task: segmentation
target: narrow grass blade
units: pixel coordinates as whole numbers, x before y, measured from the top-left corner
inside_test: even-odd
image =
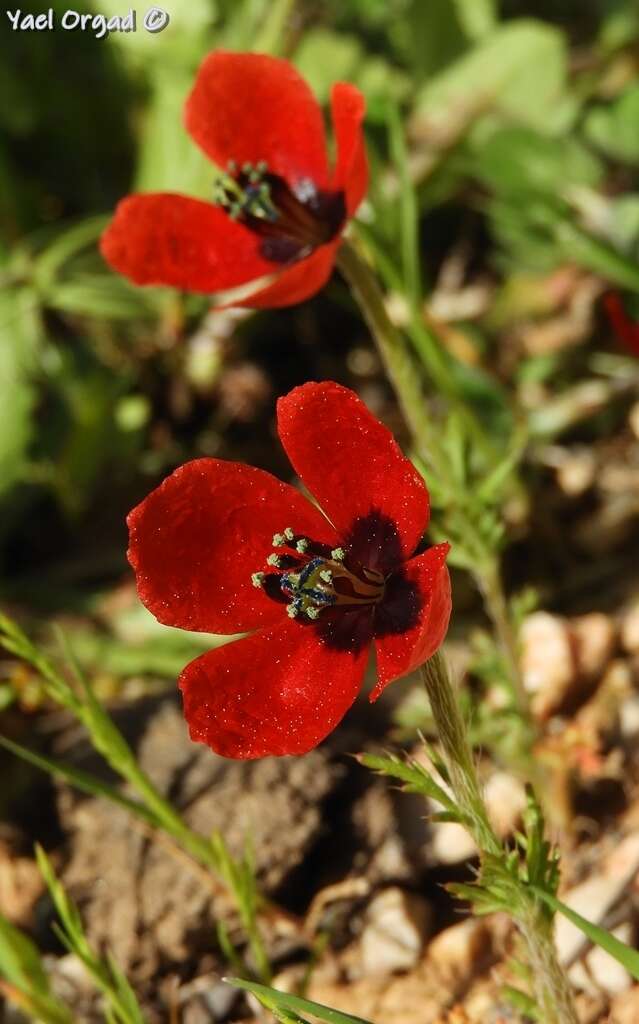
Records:
[[[52,775],[63,779],[80,790],[91,795],[105,798],[121,806],[154,827],[159,827],[159,823],[155,816],[143,805],[124,796],[117,790],[88,773],[82,771],[33,751],[5,737],[0,736],[0,746],[31,764]]]
[[[549,905],[552,909],[566,917],[572,923],[596,945],[601,948],[621,964],[639,982],[639,952],[625,944],[607,931],[584,918],[545,890],[532,886],[533,890],[537,896]]]
[[[306,999],[255,983],[235,978],[226,978],[227,983],[250,992],[255,995],[265,1008],[269,1009],[273,1012],[288,1012],[293,1014],[306,1013],[311,1014],[326,1024],[371,1024],[371,1022]]]

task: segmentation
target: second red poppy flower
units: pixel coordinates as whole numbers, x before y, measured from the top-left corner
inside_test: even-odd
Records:
[[[366,191],[368,175],[362,128],[365,107],[362,94],[352,85],[338,82],[332,89],[331,106],[336,149],[335,167],[329,168],[322,112],[308,85],[288,61],[259,54],[219,51],[205,58],[185,107],[185,124],[192,137],[221,170],[211,203],[173,193],[131,195],[119,203],[114,219],[102,237],[101,250],[108,263],[137,284],[169,285],[193,292],[216,293],[268,277],[269,281],[235,304],[254,308],[284,306],[302,301],[320,289],[331,274],[345,222],[354,214]]]
[[[179,680],[191,736],[226,756],[240,758],[304,753],[319,743],[340,721],[361,688],[371,645],[376,649],[378,681],[370,697],[375,700],[387,684],[422,665],[441,645],[451,612],[450,583],[446,567],[447,543],[414,554],[428,522],[429,498],[423,480],[386,428],[374,418],[354,393],[332,382],[304,384],[278,401],[278,432],[291,463],[321,508],[314,506],[300,492],[258,468],[212,458],[198,459],[179,468],[131,512],[129,560],[135,570],[139,597],[161,622],[181,628],[227,634],[250,631],[250,635],[200,656],[185,668]]]

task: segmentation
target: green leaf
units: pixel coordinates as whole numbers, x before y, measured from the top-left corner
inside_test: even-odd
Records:
[[[183,123],[183,109],[185,100],[193,85],[193,72],[191,67],[184,68],[172,63],[157,66],[151,80],[152,94],[146,113],[143,130],[138,152],[138,165],[133,187],[135,192],[167,191],[178,192],[206,199],[212,199],[214,171],[210,161],[188,135]]]
[[[459,811],[452,799],[425,768],[417,762],[402,760],[394,756],[387,757],[366,753],[358,756],[359,762],[377,773],[399,779],[403,784],[402,789],[407,792],[420,793],[435,800],[459,820]],[[436,768],[444,768],[440,763],[435,763]]]
[[[528,1018],[539,1022],[541,1019],[536,1003],[528,994],[513,986],[506,985],[501,987],[501,996],[517,1010]]]
[[[332,84],[336,81],[354,79],[356,69],[363,58],[364,50],[362,43],[356,36],[336,32],[327,28],[319,27],[305,32],[295,52],[294,61],[300,73],[307,81],[322,103],[328,99]]]
[[[419,210],[416,193],[409,171],[409,159],[403,125],[397,106],[389,101],[387,115],[391,157],[400,181],[400,231],[403,277],[406,294],[414,311],[419,309],[422,297],[419,243]]]
[[[76,273],[71,280],[55,283],[46,297],[47,305],[63,313],[115,320],[148,319],[156,317],[157,313],[152,300],[152,293],[135,288],[123,279],[106,272],[104,273]]]
[[[296,0],[272,0],[265,7],[265,16],[259,32],[251,47],[258,52],[279,55],[282,51],[286,42],[286,27],[294,8]]]
[[[326,27],[318,27],[305,32],[294,56],[294,62],[321,102],[326,103],[329,99],[331,88],[336,80],[355,81],[367,99],[369,120],[385,120],[387,101],[402,99],[410,90],[410,82],[404,74],[381,57],[368,55],[360,39],[355,35],[340,33]]]
[[[470,40],[477,41],[490,34],[495,29],[497,22],[497,0],[453,0],[457,13],[457,17],[466,34]]]
[[[560,913],[573,924],[596,945],[601,948],[621,964],[635,979],[639,981],[639,952],[627,945],[604,929],[596,925],[584,918],[561,901],[543,889],[531,885],[531,887],[535,894],[556,912]]]
[[[460,22],[456,5],[449,0],[411,0],[393,5],[385,0],[385,10],[392,13],[386,28],[386,35],[405,64],[410,68],[412,82],[416,84],[427,80],[447,66],[464,52],[467,46],[468,36]],[[369,9],[372,0],[363,0]],[[476,0],[468,0],[471,4]]]
[[[20,993],[20,999],[14,1000],[21,1008],[30,1011],[37,1020],[50,1024],[73,1024],[73,1015],[51,993],[47,976],[38,949],[30,939],[16,928],[4,917],[0,914],[0,975]],[[4,992],[5,996],[11,997],[11,993]]]
[[[615,102],[605,106],[598,106],[588,112],[584,124],[585,136],[607,155],[614,159],[633,164],[639,163],[639,134],[637,127],[639,120],[639,84],[632,84]]]
[[[35,402],[33,379],[35,356],[40,340],[41,328],[38,297],[30,288],[24,287],[19,289],[6,288],[0,292],[0,381],[2,389],[2,400],[0,404],[0,496],[12,488],[21,478],[25,464],[29,444],[33,436],[32,413]]]
[[[11,924],[5,917],[0,915],[0,973],[10,982],[20,988],[28,990],[32,988],[44,994],[48,994],[48,980],[37,949],[30,939]]]
[[[575,139],[549,137],[527,126],[513,125],[496,131],[476,147],[476,159],[472,170],[480,180],[498,194],[520,198],[522,193],[561,194],[566,187],[574,184],[596,186],[603,175],[600,161]]]
[[[81,960],[95,985],[103,994],[108,1002],[107,1020],[112,1020],[114,1024],[146,1024],[133,990],[110,954],[102,958],[94,952],[84,931],[78,908],[69,897],[63,885],[56,876],[52,866],[43,848],[36,844],[35,852],[38,866],[48,888],[62,926],[54,926],[54,930],[62,943]]]
[[[470,119],[492,109],[510,117],[516,122],[533,125],[546,132],[556,131],[567,116],[566,98],[567,65],[565,36],[559,30],[534,19],[521,19],[508,22],[483,38],[480,43],[429,81],[417,94],[415,121],[421,135],[430,134],[432,138],[445,134],[452,115],[458,118],[461,111]]]
[[[211,30],[216,5],[212,4],[210,0],[189,0],[188,3],[161,5],[168,8],[170,15],[170,23],[161,33],[150,33],[144,30],[139,22],[150,5],[138,9],[138,24],[136,32],[115,32],[109,36],[109,44],[117,48],[135,65],[141,64],[142,68],[146,70],[150,64],[166,64],[168,53],[175,59],[176,52],[183,58],[184,53],[192,53],[195,60],[204,54],[204,41]],[[124,9],[118,0],[100,0],[99,11],[107,16],[122,15]]]
[[[326,1024],[371,1024],[371,1022],[306,999],[255,983],[236,978],[226,978],[227,983],[254,994],[265,1008],[269,1009],[273,1012],[310,1013]]]
[[[97,216],[83,219],[79,222],[63,228],[55,237],[38,255],[34,263],[34,277],[40,291],[45,292],[55,281],[60,271],[82,250],[95,245],[108,222],[109,218],[104,216]]]

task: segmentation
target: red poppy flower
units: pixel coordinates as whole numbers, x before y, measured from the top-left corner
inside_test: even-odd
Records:
[[[118,205],[115,217],[101,239],[101,252],[109,264],[138,284],[164,284],[195,292],[211,293],[240,286],[267,276],[274,279],[234,305],[260,308],[296,304],[319,290],[330,276],[346,220],[354,214],[366,190],[368,174],[362,130],[364,98],[351,84],[337,83],[332,89],[331,108],[337,155],[334,168],[329,169],[322,112],[307,84],[287,61],[260,54],[217,51],[205,58],[185,107],[185,124],[193,139],[225,173],[219,178],[212,203],[170,193],[128,196]]]
[[[278,401],[278,434],[295,470],[321,508],[315,506],[297,490],[260,469],[207,457],[182,465],[129,514],[129,559],[136,573],[139,598],[162,623],[182,628],[226,634],[251,631],[250,635],[204,654],[186,666],[179,680],[191,736],[225,756],[239,758],[306,753],[333,730],[353,702],[361,686],[372,643],[376,648],[378,681],[370,697],[375,701],[387,684],[421,665],[437,650],[446,632],[451,609],[450,584],[445,562],[449,544],[440,544],[414,555],[428,521],[430,499],[422,479],[386,428],[371,415],[356,394],[332,382],[305,384]]]
[[[612,326],[618,337],[632,354],[639,357],[639,324],[631,320],[626,312],[619,293],[611,291],[604,295],[603,303]]]

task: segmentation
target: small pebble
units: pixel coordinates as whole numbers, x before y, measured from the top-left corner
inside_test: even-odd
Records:
[[[430,926],[432,913],[429,905],[419,895],[407,893],[398,887],[392,887],[384,890],[374,897],[367,909],[365,924],[361,939],[361,966],[364,975],[371,976],[410,969],[418,962]]]

